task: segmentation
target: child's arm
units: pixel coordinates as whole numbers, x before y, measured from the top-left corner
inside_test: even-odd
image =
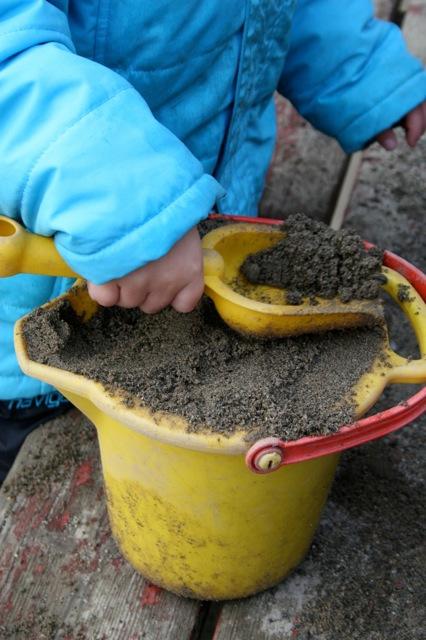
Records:
[[[327,134],[336,138],[347,152],[358,150],[381,133],[387,131],[426,100],[426,74],[420,61],[409,54],[399,27],[373,18],[373,8],[370,0],[299,0],[292,29],[291,44],[279,87],[280,92],[291,100],[297,110],[317,128]]]
[[[30,230],[45,235],[54,235],[57,248],[73,269],[97,285],[127,276],[147,264],[160,259],[202,219],[206,217],[223,190],[215,180],[204,172],[201,164],[177,138],[154,118],[144,100],[126,80],[105,67],[75,54],[65,14],[50,2],[35,0],[0,0],[0,209],[3,214],[21,219]],[[192,231],[191,248],[186,250],[186,259],[178,259],[179,269],[191,271],[187,264],[201,263],[199,242]],[[182,292],[189,286],[198,287],[199,276],[181,274],[175,278],[180,283]],[[169,292],[175,299],[178,292],[174,289]],[[153,283],[158,275],[152,273]]]

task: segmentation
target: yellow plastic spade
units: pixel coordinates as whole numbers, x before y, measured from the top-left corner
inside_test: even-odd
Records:
[[[378,301],[360,300],[344,303],[336,299],[329,300],[318,298],[318,304],[287,305],[282,303],[285,298],[285,292],[280,288],[250,283],[240,272],[240,267],[248,256],[278,243],[284,237],[284,232],[270,225],[247,223],[237,223],[223,226],[208,233],[203,239],[204,251],[216,252],[223,261],[215,261],[218,266],[215,272],[205,270],[205,292],[214,302],[218,312],[226,323],[238,332],[261,337],[281,337],[374,324],[383,320],[382,306]]]
[[[382,319],[382,308],[380,303],[365,300],[343,303],[336,299],[330,300],[319,299],[319,304],[315,306],[307,304],[287,305],[281,303],[284,298],[282,289],[260,285],[251,285],[240,273],[240,267],[247,256],[277,243],[283,236],[282,231],[261,225],[237,222],[212,231],[203,238],[205,292],[213,300],[218,312],[226,323],[238,332],[263,337],[280,337],[374,324]],[[64,261],[56,249],[52,239],[29,233],[16,221],[0,216],[0,276],[8,276],[20,273],[28,273],[58,276],[79,277]]]

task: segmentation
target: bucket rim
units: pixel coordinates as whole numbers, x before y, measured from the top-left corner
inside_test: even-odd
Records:
[[[278,443],[284,454],[283,464],[289,464],[336,453],[382,436],[404,426],[426,411],[426,386],[403,402],[391,408],[341,427],[337,432],[328,435],[308,436],[289,441],[267,438],[253,444],[242,430],[227,436],[209,431],[187,432],[187,423],[183,418],[169,414],[154,413],[145,408],[128,408],[115,397],[109,395],[101,384],[74,373],[30,360],[22,330],[27,316],[23,316],[15,325],[15,346],[19,363],[24,373],[52,384],[86,413],[85,408],[88,400],[92,405],[89,417],[97,426],[105,413],[122,424],[144,435],[176,446],[205,452],[235,455],[246,454],[247,464],[265,443],[273,441]],[[419,269],[400,256],[385,249],[383,264],[404,276],[426,302],[426,275]],[[211,219],[271,225],[285,225],[285,220],[218,214],[212,214]],[[46,307],[55,304],[55,300],[42,305]],[[373,247],[373,243],[365,242],[367,248]],[[78,398],[84,400],[79,407]]]

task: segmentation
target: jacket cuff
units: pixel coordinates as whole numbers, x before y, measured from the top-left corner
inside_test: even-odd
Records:
[[[24,224],[35,233],[54,237],[59,252],[76,273],[98,285],[125,275],[166,254],[176,241],[208,214],[224,191],[212,176],[205,173],[202,165],[176,136],[153,117],[147,105],[134,89],[125,87],[88,111],[61,133],[43,152],[33,167],[25,185],[20,208]]]
[[[223,195],[224,191],[214,178],[208,174],[204,174],[189,188],[179,197],[151,219],[97,252],[89,255],[73,252],[61,245],[61,233],[57,233],[55,237],[55,243],[60,254],[76,273],[80,274],[95,284],[101,284],[126,275],[150,262],[160,258],[171,249],[176,242],[210,213],[217,198]]]
[[[423,69],[413,76],[364,114],[353,121],[342,130],[337,133],[336,137],[345,152],[351,153],[364,148],[367,143],[371,141],[381,132],[395,125],[398,121],[426,99],[426,73]]]

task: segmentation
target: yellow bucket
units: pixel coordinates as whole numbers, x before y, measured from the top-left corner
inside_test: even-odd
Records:
[[[18,359],[24,372],[54,385],[96,425],[98,435],[112,532],[123,554],[133,567],[154,583],[180,595],[203,599],[229,599],[247,596],[277,584],[300,563],[309,548],[333,479],[341,450],[378,437],[407,423],[424,409],[426,394],[422,392],[410,399],[405,406],[369,419],[329,437],[307,438],[293,443],[267,442],[250,449],[241,432],[226,438],[218,434],[189,433],[184,419],[169,415],[154,415],[147,409],[126,407],[119,397],[111,397],[101,385],[82,376],[31,361],[28,356],[22,330],[25,318],[16,324],[15,342]],[[422,355],[420,360],[409,362],[389,350],[390,367],[385,368],[378,359],[373,371],[362,378],[357,388],[359,416],[371,406],[388,382],[420,382],[426,380],[426,313],[423,299],[426,295],[426,277],[409,265],[404,272],[412,280],[417,273],[416,286],[422,295],[410,284],[410,300],[401,303],[416,331]],[[64,296],[86,321],[98,307],[90,298],[80,282],[66,294],[48,305],[56,305]],[[389,270],[389,292],[396,297],[397,285],[408,281],[400,275]],[[409,264],[394,256],[393,268]]]

